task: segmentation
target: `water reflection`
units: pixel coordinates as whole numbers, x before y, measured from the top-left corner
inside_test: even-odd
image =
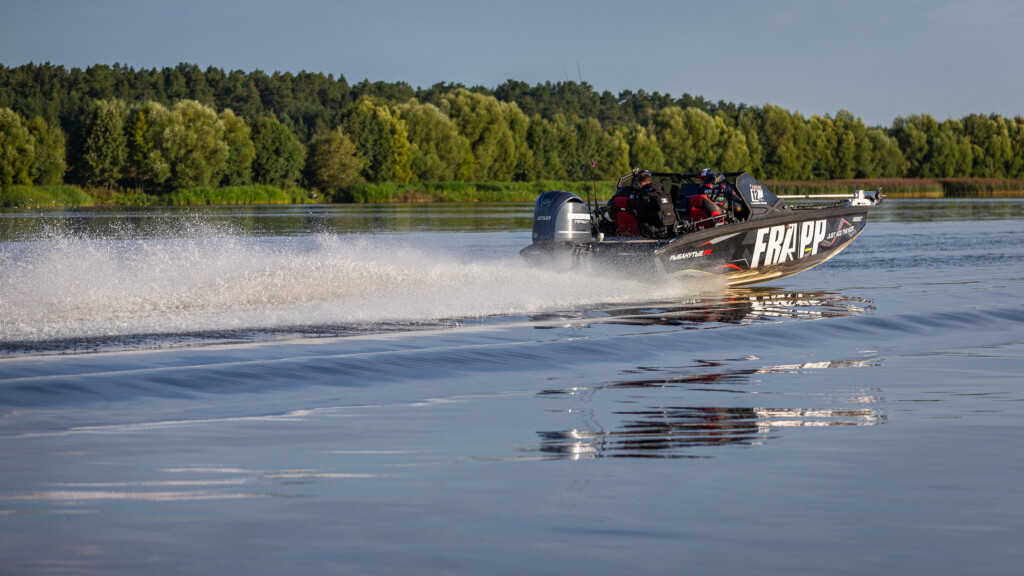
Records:
[[[47,512],[64,514],[66,510],[32,509],[32,503],[57,504],[82,512],[90,511],[90,506],[100,506],[103,501],[156,502],[179,502],[268,498],[293,498],[302,496],[295,488],[299,485],[339,481],[372,480],[382,478],[381,474],[361,473],[339,473],[316,469],[257,470],[217,467],[193,467],[189,468],[170,468],[154,471],[166,479],[156,480],[85,482],[59,482],[43,484],[29,491],[0,494],[0,502],[20,502],[22,508],[7,513]]]
[[[621,305],[603,305],[577,311],[534,315],[530,319],[539,323],[538,329],[558,328],[557,320],[596,322],[643,326],[657,325],[676,326],[711,323],[744,324],[773,319],[815,319],[862,315],[875,309],[872,300],[830,292],[792,293],[780,292],[772,287],[725,288],[722,296],[708,296],[670,301],[660,301]]]
[[[25,240],[56,232],[94,237],[124,237],[126,230],[131,230],[135,238],[174,235],[174,230],[165,225],[166,220],[190,219],[225,228],[235,234],[294,236],[314,233],[435,232],[495,232],[528,231],[532,224],[533,202],[518,203],[339,204],[250,206],[130,207],[84,207],[78,208],[0,209],[0,241]],[[1024,204],[1017,198],[978,198],[974,199],[887,199],[881,207],[872,211],[869,219],[874,222],[904,222],[1002,220],[1024,218]]]
[[[152,207],[101,207],[0,210],[0,241],[23,241],[41,237],[66,236],[94,238],[128,238],[179,237],[185,232],[181,227],[203,228],[221,233],[248,236],[299,236],[313,234],[436,232],[504,232],[531,229],[533,203],[439,203],[435,204],[384,204]]]
[[[1018,198],[946,198],[932,199],[922,198],[920,199],[887,199],[880,208],[872,210],[869,217],[869,227],[871,221],[880,222],[922,222],[945,221],[971,222],[981,220],[1000,220],[1019,219],[1024,217],[1024,203]]]
[[[676,388],[683,392],[727,392],[732,399],[737,394],[761,395],[753,391],[756,375],[805,373],[823,369],[856,368],[874,365],[869,361],[852,359],[741,369],[721,369],[723,362],[698,362],[694,373],[624,380],[598,386],[543,390],[539,396],[572,401],[577,407],[564,411],[578,424],[570,429],[537,432],[539,443],[525,451],[542,453],[546,458],[565,459],[602,458],[691,458],[710,457],[710,453],[700,448],[728,445],[757,446],[775,438],[779,429],[796,427],[867,426],[882,424],[887,420],[887,413],[876,405],[885,401],[879,389],[862,390],[829,399],[828,405],[800,407],[788,406],[770,406],[765,402],[736,406],[662,404],[666,400],[672,401],[663,389],[655,393],[655,389]],[[599,417],[591,409],[597,395],[607,396],[600,402],[631,406]],[[656,373],[665,371],[638,367],[637,372]],[[615,423],[609,426],[598,423],[610,419]],[[637,390],[653,392],[638,395]]]

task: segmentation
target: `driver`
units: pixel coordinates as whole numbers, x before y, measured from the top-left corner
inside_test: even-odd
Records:
[[[728,183],[723,175],[709,168],[704,168],[701,173],[702,183],[702,193],[713,200],[727,214],[741,220],[744,204],[735,187]]]

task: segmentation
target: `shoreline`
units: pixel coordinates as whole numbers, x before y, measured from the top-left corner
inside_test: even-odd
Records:
[[[450,203],[506,202],[511,203],[533,202],[540,193],[549,190],[568,190],[584,197],[595,188],[600,199],[604,189],[609,197],[615,182],[599,182],[594,186],[578,182],[539,181],[535,182],[452,182],[404,184],[394,183],[363,184],[334,197],[320,195],[315,192],[299,188],[284,189],[261,185],[179,190],[163,195],[85,189],[70,185],[46,186],[13,186],[0,191],[0,208],[190,206],[219,205],[349,204]],[[866,179],[795,182],[774,182],[766,179],[765,184],[778,195],[818,195],[851,193],[857,189],[872,190],[880,188],[889,199],[937,198],[1024,198],[1024,181],[977,179]]]

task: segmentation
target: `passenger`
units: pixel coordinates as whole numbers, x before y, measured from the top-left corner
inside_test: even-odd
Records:
[[[641,234],[649,238],[666,238],[675,236],[675,228],[676,220],[675,209],[671,197],[664,189],[660,182],[654,182],[651,173],[645,170],[638,175],[637,182],[637,190],[634,195],[638,223]]]

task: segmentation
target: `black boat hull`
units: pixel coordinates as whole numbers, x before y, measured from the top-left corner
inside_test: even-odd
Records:
[[[565,191],[548,191],[539,196],[534,208],[533,244],[521,250],[525,258],[562,268],[591,263],[633,276],[718,276],[731,286],[744,286],[785,278],[817,266],[842,252],[865,228],[869,208],[878,205],[883,199],[880,189],[874,192],[860,190],[831,204],[791,206],[745,171],[719,174],[707,169],[699,173],[640,172],[636,170],[620,178],[609,204],[592,209],[576,194]],[[675,221],[663,210],[670,202],[674,209]],[[654,205],[649,200],[655,196],[660,201]]]
[[[659,275],[683,277],[714,275],[721,276],[730,286],[745,286],[785,278],[812,268],[834,257],[849,245],[862,231],[866,223],[868,209],[864,207],[837,206],[832,208],[796,209],[775,217],[728,224],[690,233],[673,239],[657,240],[616,237],[577,244],[536,244],[526,247],[521,254],[532,260],[545,260],[563,266],[574,266],[585,260],[632,272],[653,272]]]
[[[701,274],[724,274],[729,285],[742,286],[784,278],[807,270],[836,256],[858,236],[866,224],[867,208],[838,207],[829,209],[807,210],[796,210],[784,216],[714,228],[678,238],[652,252],[662,271],[668,275]]]

